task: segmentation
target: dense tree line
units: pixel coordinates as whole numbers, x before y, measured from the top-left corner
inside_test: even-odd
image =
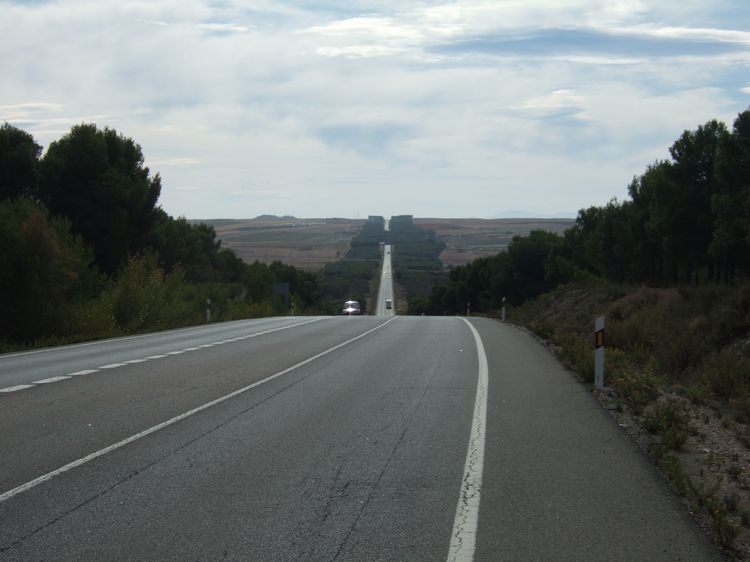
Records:
[[[439,257],[445,248],[445,243],[437,237],[434,231],[417,227],[414,223],[411,215],[392,216],[389,226],[389,230],[386,234],[386,243],[393,245],[392,261],[394,281],[404,289],[408,300],[412,300],[421,296],[429,295],[435,283],[443,280],[443,265]]]
[[[326,265],[319,273],[321,295],[327,302],[326,312],[336,313],[345,300],[357,300],[364,306],[367,301],[367,297],[370,292],[370,284],[377,276],[379,271],[381,258],[380,246],[384,239],[384,218],[380,216],[370,216],[363,226],[361,231],[351,240],[349,250],[343,259]]]
[[[692,131],[685,131],[670,148],[670,159],[655,162],[642,174],[634,178],[629,187],[630,199],[623,201],[612,200],[607,205],[580,210],[575,224],[561,236],[538,231],[525,238],[515,237],[506,252],[493,257],[480,259],[451,271],[448,283],[435,288],[429,299],[418,299],[409,307],[412,311],[438,314],[463,312],[469,302],[476,311],[497,310],[504,295],[511,303],[518,303],[571,280],[593,276],[615,282],[659,286],[718,283],[729,284],[750,275],[750,109],[738,115],[731,129],[714,119]]]
[[[271,290],[274,282],[288,282],[297,311],[319,308],[317,277],[282,264],[246,264],[231,251],[222,247],[212,226],[169,216],[158,204],[161,188],[161,178],[146,167],[140,146],[115,131],[90,124],[78,125],[42,153],[42,148],[29,133],[5,123],[0,130],[0,341],[11,346],[46,339],[69,340],[196,323],[203,317],[207,298],[213,302],[214,318],[221,319],[284,312],[278,308]]]

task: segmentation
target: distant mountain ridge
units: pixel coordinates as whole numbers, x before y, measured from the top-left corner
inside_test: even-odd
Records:
[[[536,218],[543,219],[577,219],[578,213],[574,211],[562,211],[554,213],[545,213],[533,212],[522,210],[510,210],[500,212],[486,218],[491,220],[496,219]]]

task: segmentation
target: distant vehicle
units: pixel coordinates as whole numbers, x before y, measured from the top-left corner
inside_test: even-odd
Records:
[[[360,305],[358,301],[351,300],[345,302],[342,311],[342,315],[361,315],[362,313]]]
[[[391,299],[387,299],[385,305],[386,305],[386,309],[392,309],[392,301]]]

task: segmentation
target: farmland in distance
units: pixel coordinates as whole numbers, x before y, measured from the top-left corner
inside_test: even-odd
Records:
[[[203,222],[213,226],[223,246],[233,250],[246,262],[270,263],[276,260],[309,271],[318,271],[327,264],[343,258],[348,251],[351,239],[358,234],[366,221],[361,219],[327,218],[307,218],[263,216],[252,219],[219,219],[195,221],[190,222]],[[445,242],[446,248],[440,257],[445,267],[463,265],[477,258],[495,255],[505,249],[515,235],[526,235],[537,228],[561,234],[575,223],[573,219],[537,219],[531,218],[503,219],[447,218],[414,218],[417,227],[434,230],[438,238]]]
[[[466,264],[478,258],[492,256],[506,250],[513,237],[518,235],[523,236],[527,235],[533,230],[543,230],[561,234],[576,223],[573,219],[547,219],[525,218],[512,219],[436,218],[415,218],[414,222],[418,227],[433,230],[439,239],[446,243],[446,247],[440,257],[444,267],[453,267]]]
[[[194,221],[207,223],[213,226],[224,247],[234,250],[237,255],[247,263],[257,261],[264,263],[278,261],[309,271],[317,271],[328,263],[336,261],[344,256],[348,250],[351,239],[361,230],[364,220],[334,218],[316,219],[264,216],[251,219],[221,219]]]

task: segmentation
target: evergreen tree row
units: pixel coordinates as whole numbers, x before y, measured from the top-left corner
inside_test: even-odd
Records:
[[[319,307],[317,276],[283,264],[246,264],[230,250],[222,247],[212,226],[169,216],[158,204],[162,180],[145,166],[140,146],[115,131],[90,124],[78,125],[42,153],[42,148],[29,133],[5,123],[0,129],[0,341],[11,346],[47,339],[65,341],[197,323],[203,318],[207,299],[211,300],[215,320],[286,312],[273,300],[272,283],[288,282],[297,312]]]
[[[561,236],[536,230],[527,238],[514,237],[506,252],[493,257],[480,259],[451,271],[448,283],[434,288],[429,298],[416,299],[410,306],[411,312],[439,314],[462,313],[470,302],[472,310],[486,312],[499,309],[503,297],[516,304],[545,292],[562,283],[587,277],[599,277],[613,282],[665,286],[686,284],[733,283],[738,279],[750,277],[750,109],[738,115],[731,129],[714,119],[692,131],[685,131],[670,148],[670,159],[656,162],[630,184],[628,201],[613,200],[603,207],[592,207],[580,211],[575,224]]]

